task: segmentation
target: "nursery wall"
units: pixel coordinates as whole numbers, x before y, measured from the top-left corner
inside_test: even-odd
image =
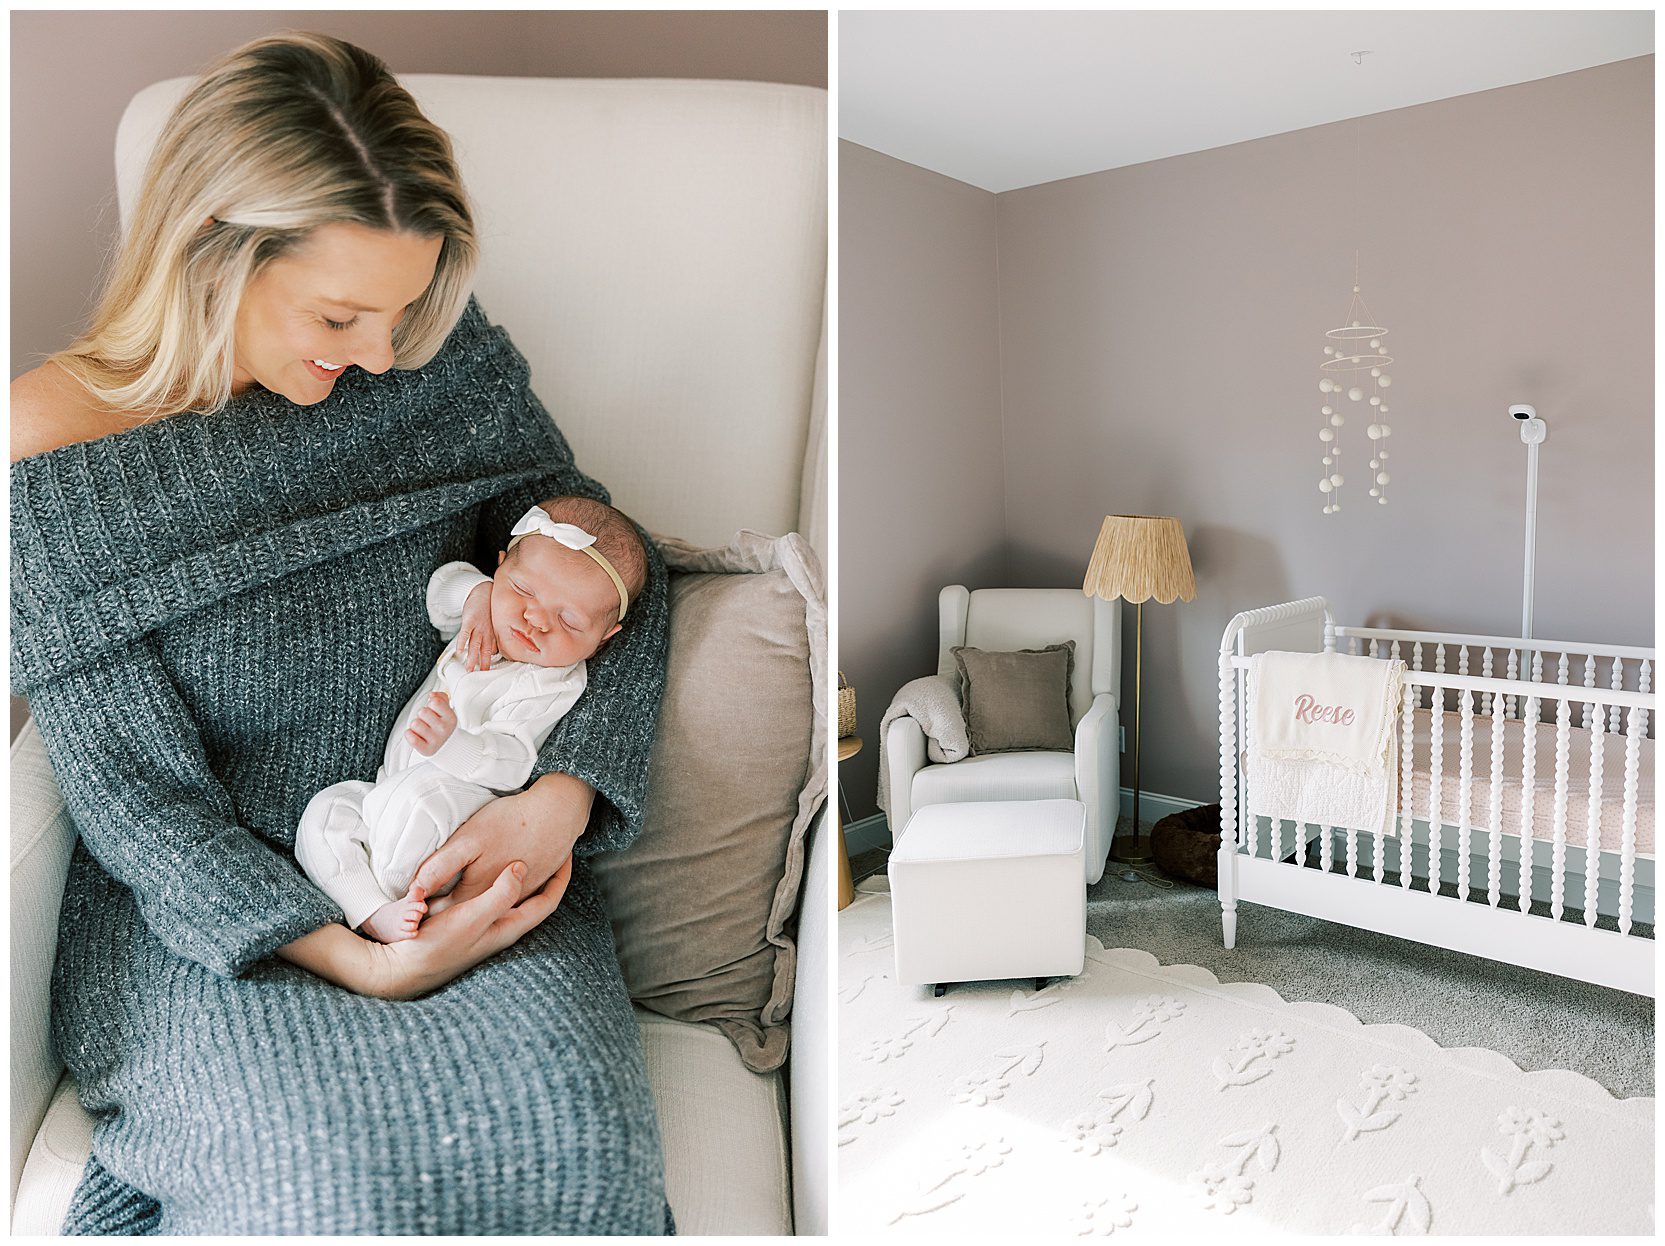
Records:
[[[943,585],[998,586],[1005,578],[994,194],[843,141],[838,155],[839,233],[839,407],[838,662],[855,687],[864,752],[840,766],[840,779],[854,819],[874,813],[879,719],[897,687],[936,670],[936,596]]]
[[[1551,427],[1541,458],[1535,632],[1543,638],[1653,644],[1654,263],[1653,62],[1650,57],[993,196],[847,143],[841,145],[840,659],[857,679],[866,738],[898,684],[933,669],[936,585],[956,580],[1029,586],[1079,585],[1101,517],[1112,512],[1174,514],[1184,521],[1197,574],[1197,600],[1145,608],[1144,788],[1197,801],[1217,800],[1217,646],[1225,622],[1243,608],[1321,593],[1343,620],[1512,635],[1520,629],[1525,454],[1507,405],[1532,402]],[[1390,505],[1366,497],[1364,417],[1344,426],[1344,509],[1321,515],[1318,362],[1350,295],[1356,247],[1363,293],[1392,346]],[[843,771],[854,817],[873,812],[872,762]],[[998,272],[997,315],[978,301],[991,269]],[[1132,689],[1132,607],[1127,607],[1124,687]],[[1355,144],[1365,157],[1359,200],[1352,200]],[[990,455],[998,455],[1004,483],[990,486]]]
[[[1101,516],[1110,512],[1171,514],[1183,519],[1198,576],[1195,602],[1145,606],[1145,788],[1200,800],[1217,800],[1217,644],[1228,618],[1242,609],[1319,593],[1342,620],[1515,636],[1520,630],[1525,453],[1506,407],[1532,402],[1551,429],[1540,459],[1535,631],[1539,637],[1653,644],[1654,268],[1653,61],[1650,57],[1003,194],[998,197],[1008,559],[1014,585],[1078,584]],[[1390,504],[1368,499],[1363,404],[1345,403],[1343,510],[1321,513],[1318,361],[1349,300],[1357,247],[1363,293],[1379,323],[1391,328]],[[1360,199],[1352,205],[1355,142],[1365,157]]]

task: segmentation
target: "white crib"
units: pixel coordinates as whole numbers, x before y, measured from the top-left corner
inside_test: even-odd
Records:
[[[1219,664],[1222,833],[1218,875],[1225,948],[1235,944],[1237,904],[1249,901],[1645,995],[1653,996],[1653,650],[1643,648],[1338,626],[1321,596],[1237,614],[1222,636]],[[1396,836],[1238,815],[1249,807],[1244,749],[1248,658],[1264,650],[1315,651],[1320,649],[1404,660],[1408,669],[1400,724]]]

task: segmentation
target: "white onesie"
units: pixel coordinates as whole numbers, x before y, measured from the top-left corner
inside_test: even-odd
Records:
[[[346,781],[321,790],[306,807],[297,833],[295,855],[308,876],[343,909],[348,926],[355,928],[387,902],[404,897],[420,864],[475,812],[497,796],[519,790],[526,782],[543,743],[586,686],[586,662],[553,669],[496,657],[489,669],[469,672],[455,642],[468,593],[491,579],[467,562],[442,565],[429,580],[427,602],[430,620],[450,643],[394,723],[375,782]],[[422,757],[404,734],[434,691],[447,692],[458,726],[432,757]]]

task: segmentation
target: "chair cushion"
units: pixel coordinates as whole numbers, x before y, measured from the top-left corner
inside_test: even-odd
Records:
[[[1075,758],[1072,752],[1049,752],[1036,751],[985,755],[968,758],[950,765],[928,765],[915,774],[911,794],[914,809],[945,802],[1062,799],[1078,799],[1075,778]]]
[[[968,646],[953,647],[972,755],[1017,750],[1069,750],[1072,746],[1072,723],[1069,697],[1074,661],[1075,641],[1067,641],[1042,648],[992,652]]]
[[[706,1027],[667,1020],[637,1009],[648,1075],[656,1103],[665,1157],[667,1193],[681,1235],[787,1235],[792,1231],[782,1099],[784,1091],[779,1074],[758,1074],[747,1070],[723,1035]],[[90,1151],[92,1119],[80,1106],[72,1079],[63,1076],[28,1156],[14,1206],[12,1232],[16,1235],[57,1235]]]
[[[1065,856],[1078,858],[1083,850],[1086,807],[1076,800],[1061,799],[1030,801],[993,801],[931,805],[917,811],[910,820],[889,858],[891,866],[940,861],[992,860],[1019,857]]]
[[[806,833],[826,794],[826,614],[821,568],[813,550],[796,534],[776,539],[742,531],[728,547],[706,551],[673,539],[659,542],[671,571],[670,659],[650,768],[644,828],[629,849],[595,856],[590,863],[605,893],[623,973],[634,1001],[663,1016],[714,1025],[726,1034],[754,1072],[778,1068],[785,1059],[796,955],[791,929],[803,874]]]

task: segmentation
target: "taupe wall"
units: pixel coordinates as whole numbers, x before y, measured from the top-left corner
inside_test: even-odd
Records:
[[[1196,800],[1217,800],[1217,647],[1222,627],[1237,610],[1313,594],[1327,595],[1341,619],[1515,635],[1520,625],[1524,452],[1506,406],[1530,401],[1551,424],[1541,461],[1535,629],[1539,637],[1653,644],[1653,57],[1364,118],[1365,200],[1351,211],[1353,123],[1327,126],[999,195],[997,236],[1007,578],[1013,585],[1078,585],[1100,518],[1109,511],[1175,514],[1184,520],[1199,583],[1195,603],[1145,607],[1144,788]],[[1317,361],[1349,295],[1355,245],[1368,305],[1392,331],[1392,503],[1380,508],[1364,495],[1362,418],[1345,426],[1346,505],[1333,517],[1320,514]],[[841,589],[860,576],[855,559],[881,557],[871,540],[852,541],[852,514],[882,500],[847,469],[840,472]],[[875,425],[847,401],[841,408],[841,454],[846,462]],[[846,276],[842,377],[862,370],[849,313],[855,282]],[[893,628],[899,645],[928,646],[932,622],[910,613]],[[839,233],[845,274],[869,245],[847,217]],[[846,591],[839,615],[845,634],[873,625]],[[888,465],[892,476],[932,471],[925,455]],[[994,443],[981,420],[959,433]],[[1124,686],[1132,688],[1132,644],[1124,652]]]
[[[377,53],[396,72],[523,76],[719,78],[826,86],[826,16],[824,12],[280,11],[17,12],[11,14],[12,194],[11,376],[15,376],[70,341],[90,308],[102,259],[116,238],[114,134],[122,110],[135,91],[160,79],[194,73],[244,41],[286,29],[316,30],[346,39]]]
[[[840,778],[854,819],[874,813],[878,722],[898,686],[936,670],[936,593],[944,584],[999,585],[1006,576],[999,388],[995,196],[848,142],[840,142],[837,169],[840,225],[838,606],[840,667],[855,687],[864,752],[840,766]]]

